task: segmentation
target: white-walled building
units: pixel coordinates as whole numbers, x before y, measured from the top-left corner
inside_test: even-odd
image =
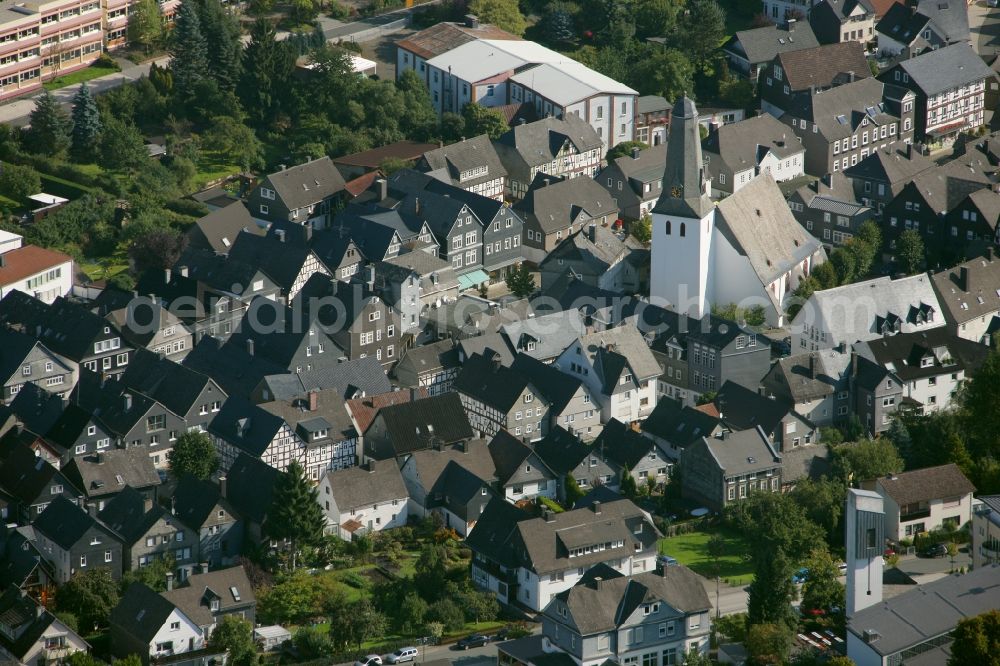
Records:
[[[460,113],[466,104],[473,102],[489,107],[527,103],[532,104],[539,116],[562,117],[573,113],[590,124],[601,138],[605,150],[623,141],[633,140],[635,132],[635,106],[638,95],[636,91],[565,56],[531,41],[502,39],[479,39],[462,44],[426,61],[425,79],[430,92],[432,104],[439,114],[446,112]]]
[[[69,295],[72,289],[74,273],[74,263],[71,257],[63,253],[33,245],[24,245],[22,237],[16,234],[0,230],[0,299],[12,291],[19,291],[33,296],[46,303],[52,303],[57,297]]]
[[[875,480],[875,491],[883,497],[885,510],[885,537],[897,541],[947,525],[954,529],[960,528],[971,520],[974,487],[954,463],[890,475],[892,476]]]
[[[369,461],[365,466],[348,468],[327,473],[319,483],[319,500],[327,519],[327,531],[347,541],[358,535],[404,526],[408,517],[408,493],[395,460]]]
[[[894,280],[888,276],[814,292],[791,322],[792,352],[812,351],[837,347],[842,344],[849,346],[858,341],[866,341],[893,334],[922,332],[946,325],[938,299],[927,275],[920,274]]]
[[[883,498],[876,492],[852,488],[848,490],[845,524],[845,536],[847,569],[846,592],[846,616],[850,618],[860,611],[881,602],[883,569],[882,558],[885,534],[885,518]]]
[[[652,262],[650,295],[652,301],[700,319],[716,304],[736,303],[744,307],[763,306],[770,326],[781,326],[785,323],[784,301],[814,267],[827,259],[822,245],[796,222],[772,176],[764,173],[715,206],[710,198],[710,181],[703,161],[698,125],[698,113],[693,101],[683,96],[673,108],[667,159],[660,198],[653,210]]]

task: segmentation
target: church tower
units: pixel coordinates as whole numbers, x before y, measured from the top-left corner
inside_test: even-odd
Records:
[[[652,302],[663,305],[668,303],[676,310],[701,319],[711,309],[711,250],[714,232],[715,207],[709,196],[709,185],[703,163],[697,110],[693,101],[683,95],[672,109],[667,148],[667,158],[658,201],[652,212],[652,260],[650,294]]]

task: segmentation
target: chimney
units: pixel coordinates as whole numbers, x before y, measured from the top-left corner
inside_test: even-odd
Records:
[[[103,463],[103,453],[101,452],[96,452],[93,458],[94,462],[99,465]]]
[[[855,73],[852,69],[847,72],[848,82],[851,83],[855,81]]]
[[[181,276],[185,278],[189,277],[189,268],[186,266],[183,266],[179,267],[179,272]]]
[[[173,591],[174,578],[174,574],[171,572],[167,572],[165,578],[166,576],[166,591]]]
[[[548,177],[543,177],[542,180],[542,187],[545,187],[549,185],[550,181]]]
[[[98,512],[98,508],[97,504],[92,502],[86,504],[86,508],[88,515],[92,518],[97,518]]]
[[[518,125],[525,125],[528,123],[527,122],[526,118],[523,117],[519,117],[521,118],[518,118]]]
[[[409,390],[409,398],[412,403],[418,399],[418,389],[415,387],[411,387]]]
[[[912,159],[912,150],[913,148],[912,143],[907,143],[906,146],[906,158],[908,159]]]
[[[227,478],[224,476],[222,476],[218,479],[219,483],[220,497],[224,499],[227,497]]]
[[[0,254],[0,268],[2,268],[6,266],[6,260],[3,254]]]
[[[171,280],[172,276],[172,273],[170,268],[166,268],[165,270],[164,268],[164,282],[165,284],[169,284]]]
[[[588,238],[592,243],[596,243],[596,228],[597,228],[595,223],[591,223],[588,229]]]
[[[387,180],[384,178],[379,178],[375,180],[375,182],[377,188],[378,200],[383,201],[387,198],[388,194],[387,189]]]
[[[965,266],[961,266],[959,271],[960,275],[959,281],[961,289],[966,292],[971,291],[969,268]]]
[[[209,563],[207,562],[201,562],[199,565],[199,573],[205,574],[209,572]]]
[[[279,164],[278,166],[278,170],[281,171],[283,171],[287,169],[287,165],[285,164]]]
[[[308,408],[310,412],[315,412],[318,408],[318,391],[314,390],[308,392]]]
[[[851,353],[851,357],[850,361],[851,365],[851,374],[852,378],[856,379],[858,372],[858,362],[859,358],[857,352],[852,350]]]
[[[246,350],[248,355],[252,357],[254,356],[254,339],[247,339],[246,344]]]
[[[547,508],[544,508],[542,514],[544,519],[546,523],[551,523],[555,522],[554,512]]]
[[[638,147],[634,147],[631,152],[632,158],[633,159],[638,159],[641,151]]]
[[[370,264],[368,267],[367,284],[369,291],[374,291],[375,285],[375,268],[374,264]]]
[[[132,407],[132,397],[130,393],[124,393],[123,395],[124,411],[129,412]]]
[[[304,240],[305,240],[307,244],[312,241],[313,228],[312,224],[307,223],[303,227]]]
[[[832,179],[832,173],[827,173],[821,177],[821,182],[829,188],[833,188]]]
[[[991,246],[986,248],[985,253],[985,257],[988,261],[992,262],[994,259],[994,248]]]
[[[796,26],[797,20],[798,19],[795,19],[791,18],[787,20],[787,31],[790,33],[794,32]]]
[[[279,241],[283,243],[285,242],[286,235],[285,230],[281,229],[276,229],[275,234]]]
[[[419,215],[421,208],[420,200],[419,197],[415,197],[414,202],[415,213]]]
[[[601,502],[599,501],[594,501],[592,505],[592,510],[595,515],[600,515],[601,513]]]
[[[480,26],[479,17],[473,14],[467,14],[464,18],[466,27],[474,29],[478,29]]]

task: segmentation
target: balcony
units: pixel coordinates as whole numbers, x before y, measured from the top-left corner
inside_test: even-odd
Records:
[[[905,514],[901,513],[900,516],[900,523],[908,522],[923,519],[929,518],[931,513],[929,508],[927,509],[910,512]]]

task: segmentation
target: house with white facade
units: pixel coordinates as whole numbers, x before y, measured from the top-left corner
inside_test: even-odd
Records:
[[[781,121],[772,115],[766,113],[734,123],[711,126],[709,133],[702,145],[703,155],[706,161],[708,174],[712,180],[712,197],[724,197],[737,191],[761,174],[769,174],[778,182],[790,180],[804,175],[805,148]]]
[[[471,577],[476,586],[496,594],[498,601],[504,604],[518,603],[537,612],[549,604],[555,596],[571,588],[583,578],[587,570],[598,564],[606,564],[627,577],[654,570],[660,534],[645,512],[625,498],[609,502],[593,501],[589,506],[559,513],[546,512],[540,517],[533,517],[504,501],[496,499],[489,503],[465,543],[473,550]]]
[[[0,614],[3,618],[0,628],[0,663],[27,665],[65,663],[73,653],[90,651],[88,643],[71,628],[33,598],[13,584],[9,584],[0,595]]]
[[[25,245],[21,236],[7,231],[0,231],[0,299],[12,291],[20,291],[30,295],[46,303],[52,303],[56,298],[69,295],[72,289],[74,273],[74,263],[71,257],[63,253],[33,245]]]
[[[921,332],[944,326],[945,322],[937,296],[927,275],[919,274],[894,280],[888,276],[814,292],[791,322],[792,351],[799,352],[833,348],[894,334]]]
[[[657,398],[657,379],[663,371],[638,329],[632,326],[622,326],[584,335],[572,343],[553,363],[561,371],[579,379],[590,389],[591,397],[599,403],[601,424],[614,419],[626,424],[643,418],[655,409]]]
[[[701,319],[716,304],[736,303],[744,307],[763,306],[769,325],[780,326],[785,322],[785,300],[826,256],[821,244],[797,223],[773,177],[767,173],[759,176],[716,205],[710,200],[711,183],[703,160],[697,110],[693,101],[685,97],[679,99],[672,112],[669,147],[660,198],[653,210],[650,297],[653,302]]]
[[[946,270],[931,275],[930,280],[939,300],[947,329],[953,334],[970,341],[988,343],[996,318],[1000,316],[1000,264],[991,248],[987,248],[985,256],[975,258]],[[990,192],[985,195],[993,199],[995,195]]]
[[[549,403],[525,375],[501,364],[499,354],[489,351],[484,355],[476,354],[464,360],[462,372],[455,378],[453,389],[459,395],[471,428],[492,437],[502,430],[506,430],[516,437],[529,441],[540,439],[547,433],[549,422]]]
[[[123,657],[136,653],[144,665],[165,658],[172,658],[185,653],[203,650],[206,646],[206,637],[197,623],[164,597],[140,582],[135,582],[130,585],[110,615],[111,643],[116,654]]]
[[[327,473],[320,482],[318,487],[319,501],[327,518],[327,531],[349,542],[356,536],[405,525],[408,517],[408,493],[397,464],[393,460],[367,462],[364,466],[341,469]]]
[[[499,489],[503,491],[503,497],[512,503],[534,499],[538,497],[557,498],[558,480],[557,476],[533,449],[506,431],[501,429],[491,440],[488,446],[488,450],[494,462]]]
[[[957,529],[971,521],[974,486],[954,463],[893,474],[875,480],[873,489],[884,498],[886,538],[897,541],[944,527]]]
[[[460,113],[466,104],[474,102],[491,108],[511,104],[531,104],[540,117],[551,115],[559,119],[572,113],[590,124],[600,137],[605,149],[634,138],[635,105],[638,95],[636,91],[565,56],[531,41],[515,40],[478,39],[463,44],[426,61],[427,81],[433,106],[440,113],[449,112]]]

